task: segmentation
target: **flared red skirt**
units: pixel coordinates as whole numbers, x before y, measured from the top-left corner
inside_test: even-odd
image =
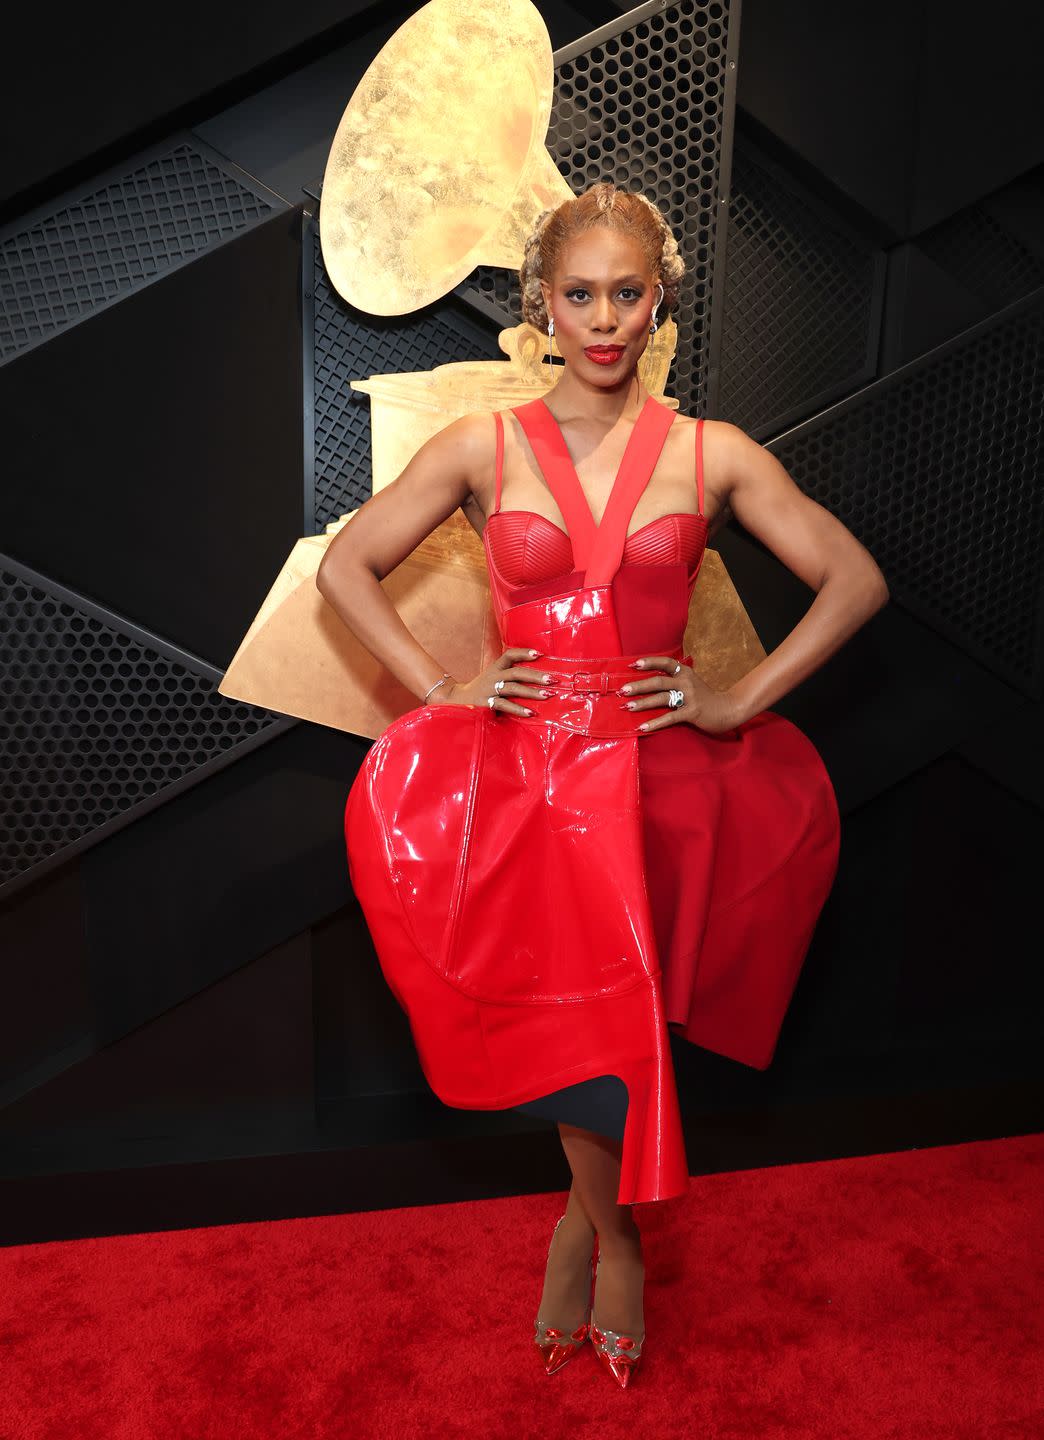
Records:
[[[839,858],[840,824],[835,792],[819,753],[800,729],[775,712],[765,711],[727,735],[710,736],[689,725],[671,726],[643,738],[638,748],[641,814],[646,879],[660,964],[665,1013],[671,1034],[756,1068],[768,1067],[818,919],[835,877]],[[622,1140],[627,1108],[627,1090],[615,1076],[597,1076],[512,1108],[552,1121],[562,1121]]]

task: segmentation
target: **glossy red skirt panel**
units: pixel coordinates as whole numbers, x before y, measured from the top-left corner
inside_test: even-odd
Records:
[[[591,737],[549,722],[529,723],[481,707],[444,705],[417,709],[394,722],[371,747],[349,796],[345,819],[350,872],[386,979],[408,1015],[425,1076],[443,1103],[464,1108],[504,1108],[597,1075],[617,1074],[628,1090],[619,1202],[654,1200],[684,1193],[688,1175],[644,865],[636,736]]]

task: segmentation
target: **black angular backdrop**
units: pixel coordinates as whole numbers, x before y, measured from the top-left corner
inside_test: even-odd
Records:
[[[53,1238],[564,1187],[568,1172],[553,1128],[522,1115],[451,1111],[430,1093],[348,886],[341,829],[344,800],[368,742],[222,698],[215,687],[292,543],[366,499],[370,464],[369,405],[350,379],[497,355],[496,329],[519,320],[517,276],[482,267],[424,312],[383,322],[349,308],[326,282],[318,239],[323,164],[343,106],[367,65],[414,6],[304,3],[294,9],[209,7],[203,46],[187,9],[167,19],[163,45],[134,24],[26,37],[1,103],[20,140],[0,173],[0,396],[4,417],[0,498],[0,967],[0,1242]],[[871,549],[887,575],[893,600],[826,668],[776,706],[810,734],[830,767],[844,818],[841,863],[771,1069],[759,1073],[675,1041],[692,1167],[704,1171],[1024,1132],[1041,1127],[1041,922],[1035,886],[1042,851],[1044,138],[1032,65],[1044,35],[1036,6],[1001,0],[989,17],[1006,57],[1003,76],[980,77],[991,104],[969,106],[967,73],[981,63],[981,12],[935,0],[904,6],[886,33],[879,6],[687,0],[624,6],[539,4],[557,51],[549,153],[574,189],[608,177],[661,203],[691,264],[669,385],[685,409],[741,424]],[[716,541],[767,649],[780,642],[812,595],[733,521]],[[108,105],[90,104],[103,69]]]

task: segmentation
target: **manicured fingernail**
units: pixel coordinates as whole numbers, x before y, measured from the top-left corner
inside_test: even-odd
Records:
[[[534,658],[540,655],[542,653],[534,649],[530,649],[529,654]]]
[[[639,668],[644,667],[644,660],[637,660],[630,663],[629,668]]]
[[[541,698],[549,698],[551,693],[551,692],[546,690],[542,690],[538,693],[540,693]]]
[[[643,731],[648,729],[648,722],[646,722],[641,724],[636,728]]]
[[[534,713],[532,709],[527,707],[523,707],[523,710],[526,715],[531,715]]]
[[[621,705],[621,708],[629,710],[634,710],[636,707],[636,701],[630,701]]]
[[[618,693],[626,695],[632,693],[630,685],[626,684],[621,687]]]
[[[546,673],[541,675],[542,682],[546,683],[550,683],[552,678],[551,673]]]

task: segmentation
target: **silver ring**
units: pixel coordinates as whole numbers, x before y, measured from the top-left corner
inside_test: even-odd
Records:
[[[506,680],[502,678],[497,680],[494,685],[494,689],[497,694],[503,694],[503,690],[506,683]]]
[[[487,698],[487,703],[490,709],[495,709],[496,699],[497,698],[494,694]]]
[[[685,695],[682,690],[671,688],[668,693],[668,708],[675,709],[683,705],[685,700]]]
[[[681,662],[679,661],[676,666],[676,670],[672,673],[675,675],[679,674],[682,668]]]

